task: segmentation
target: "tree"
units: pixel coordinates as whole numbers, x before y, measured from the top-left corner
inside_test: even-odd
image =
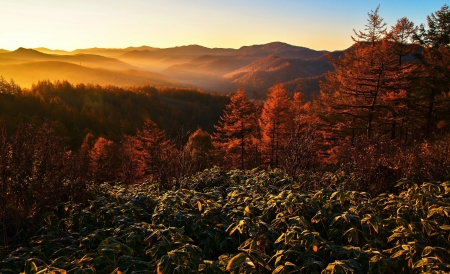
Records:
[[[397,131],[399,131],[399,141],[407,142],[407,132],[409,127],[408,122],[412,123],[413,122],[410,118],[411,114],[409,111],[408,105],[410,105],[410,97],[412,85],[410,80],[411,76],[411,72],[415,69],[416,64],[412,59],[414,53],[418,48],[417,44],[414,44],[414,36],[418,28],[414,24],[405,17],[398,20],[395,25],[391,27],[390,31],[386,35],[386,40],[391,44],[392,50],[392,54],[395,55],[398,61],[397,68],[397,81],[395,85],[396,92],[390,92],[381,100],[384,100],[385,104],[390,106],[391,115],[390,118],[391,128],[390,140],[394,140],[398,136]]]
[[[195,132],[190,135],[188,141],[186,145],[186,150],[188,151],[190,158],[194,165],[196,170],[199,171],[203,170],[208,167],[208,165],[211,160],[210,158],[211,152],[214,148],[213,143],[212,145],[211,135],[200,128],[198,128]]]
[[[321,98],[317,101],[321,108],[322,121],[329,126],[334,125],[330,130],[338,134],[342,134],[346,137],[350,137],[349,143],[353,144],[356,136],[364,134],[369,141],[376,134],[383,134],[387,131],[391,133],[389,138],[395,138],[395,130],[398,119],[395,102],[401,95],[407,70],[399,66],[394,51],[394,43],[386,39],[385,24],[379,15],[378,8],[369,14],[368,24],[366,26],[367,33],[361,32],[357,33],[360,40],[340,58],[332,60],[336,71],[327,74],[326,81],[321,84]],[[342,135],[336,138],[343,139]]]
[[[404,63],[404,57],[412,53],[416,50],[417,46],[413,44],[414,40],[413,39],[418,29],[408,18],[404,17],[397,20],[396,25],[392,26],[390,30],[386,36],[387,40],[393,43],[393,52],[397,55],[398,59],[399,66],[402,66]]]
[[[367,23],[365,26],[365,31],[358,31],[353,30],[355,34],[356,38],[352,37],[353,41],[358,43],[360,42],[369,43],[373,47],[380,41],[384,38],[386,31],[386,24],[383,18],[378,14],[380,6],[378,5],[375,10],[368,13]]]
[[[97,182],[104,182],[113,181],[117,177],[113,173],[115,170],[113,163],[114,163],[114,142],[106,139],[100,136],[95,142],[92,148],[89,153],[90,163],[90,167],[93,179]]]
[[[157,126],[151,119],[147,119],[144,123],[143,129],[137,132],[137,138],[139,141],[139,148],[136,149],[141,153],[144,164],[145,174],[147,176],[151,176],[155,179],[159,179],[162,184],[168,184],[168,179],[167,168],[169,164],[170,156],[175,147],[167,139],[164,131],[160,130]]]
[[[122,139],[120,143],[119,153],[120,165],[119,176],[121,180],[125,185],[129,185],[133,183],[138,179],[142,178],[144,174],[143,162],[141,155],[138,150],[139,144],[139,140],[135,136],[123,135]]]
[[[417,77],[415,83],[417,88],[414,92],[414,98],[416,102],[417,109],[425,118],[424,138],[428,138],[436,130],[441,120],[444,124],[448,118],[449,106],[448,101],[445,97],[449,91],[450,77],[450,69],[448,65],[450,62],[450,11],[448,6],[444,5],[441,9],[427,17],[427,28],[422,24],[414,38],[423,46],[423,51],[418,56],[420,64],[415,72]]]
[[[254,158],[252,157],[253,153],[257,149],[256,138],[258,131],[258,126],[256,122],[257,118],[257,110],[254,104],[246,97],[245,92],[242,88],[239,88],[236,93],[231,96],[230,102],[225,108],[224,113],[220,118],[217,126],[215,126],[216,130],[212,138],[214,146],[218,151],[218,157],[222,159],[226,166],[230,168],[239,168],[244,169],[250,167]]]
[[[261,131],[261,135],[263,147],[263,157],[266,163],[270,164],[273,168],[279,164],[280,154],[294,128],[294,122],[295,114],[292,102],[289,97],[284,87],[281,83],[276,83],[269,91],[267,95],[267,99],[263,106],[262,112],[259,121]]]

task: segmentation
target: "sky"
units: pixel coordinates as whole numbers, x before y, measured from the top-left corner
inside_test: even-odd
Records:
[[[0,48],[14,50],[20,47],[30,48],[43,47],[52,49],[73,50],[79,48],[101,47],[108,48],[121,48],[144,45],[162,48],[196,44],[208,47],[232,48],[278,41],[319,50],[341,50],[349,47],[352,43],[351,36],[354,30],[363,30],[367,19],[367,13],[380,5],[379,13],[390,27],[401,17],[407,17],[416,24],[426,23],[426,17],[441,8],[446,2],[438,0],[377,0],[239,0],[38,0],[0,0],[1,13],[0,18]]]

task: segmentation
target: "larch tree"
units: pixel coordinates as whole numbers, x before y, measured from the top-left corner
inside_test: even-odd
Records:
[[[244,89],[239,88],[236,93],[231,96],[230,102],[226,107],[223,114],[220,118],[217,126],[215,126],[216,131],[212,138],[214,146],[218,153],[218,158],[221,159],[225,166],[232,168],[239,168],[243,169],[248,168],[255,163],[251,163],[253,159],[252,154],[256,147],[255,138],[258,133],[257,114],[257,109],[253,103],[245,94]]]
[[[113,170],[115,170],[114,165],[114,155],[115,145],[113,141],[106,139],[100,136],[95,142],[92,148],[89,153],[90,163],[90,167],[93,179],[97,182],[105,182],[114,180]]]
[[[166,137],[164,131],[160,130],[157,126],[151,119],[147,119],[144,123],[143,129],[137,132],[137,138],[139,142],[139,147],[137,150],[141,153],[145,168],[145,175],[157,178],[163,183],[167,183],[169,174],[166,174],[167,169],[166,168],[174,147]]]
[[[276,83],[273,87],[269,89],[266,102],[264,103],[259,121],[261,132],[261,138],[263,154],[263,157],[266,163],[270,164],[270,166],[275,167],[279,165],[279,163],[281,152],[286,145],[290,135],[294,130],[294,125],[295,113],[293,103],[289,97],[284,87],[281,83]]]
[[[393,44],[386,40],[386,25],[378,14],[378,8],[369,14],[368,22],[366,26],[366,32],[355,32],[358,38],[352,38],[357,42],[344,55],[337,59],[332,59],[336,71],[327,74],[326,81],[321,84],[321,97],[318,101],[323,120],[329,127],[328,131],[341,134],[337,139],[349,137],[352,145],[357,135],[364,135],[368,141],[377,133],[384,132],[386,127],[392,124],[391,118],[392,114],[391,106],[386,105],[387,100],[382,100],[383,96],[391,92],[398,92],[398,84],[401,77],[397,61],[393,52]]]
[[[119,176],[121,180],[125,185],[129,185],[133,183],[138,179],[140,179],[143,177],[144,173],[143,161],[142,156],[139,152],[140,142],[139,144],[139,139],[134,136],[123,135],[118,152],[121,163],[120,164]]]
[[[392,26],[390,30],[386,35],[386,40],[391,44],[392,50],[392,54],[395,55],[398,61],[397,68],[397,80],[395,84],[395,91],[386,94],[382,99],[386,105],[390,106],[391,115],[389,117],[391,125],[390,136],[391,141],[397,138],[401,141],[407,142],[408,130],[413,122],[410,118],[411,114],[409,111],[408,105],[410,105],[411,89],[411,73],[416,67],[416,63],[412,59],[413,55],[418,48],[416,43],[414,43],[414,36],[418,28],[410,20],[405,17],[397,20],[396,24]]]
[[[445,124],[448,118],[449,108],[448,100],[450,80],[450,69],[448,64],[450,63],[450,11],[448,6],[444,5],[441,9],[427,16],[427,29],[424,25],[420,25],[418,33],[415,36],[416,40],[422,45],[423,50],[418,56],[420,63],[416,72],[417,80],[415,83],[417,88],[414,93],[417,109],[425,117],[424,137],[429,138],[432,133],[436,131],[440,124]]]
[[[198,128],[195,132],[190,135],[187,143],[185,147],[189,154],[189,156],[196,171],[201,171],[208,167],[211,160],[211,152],[214,148],[212,142],[211,135],[205,131],[200,128]]]

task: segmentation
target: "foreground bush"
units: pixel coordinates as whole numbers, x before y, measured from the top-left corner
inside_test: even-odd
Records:
[[[326,189],[304,193],[301,185],[278,171],[231,171],[226,173],[218,169],[211,169],[185,180],[183,189],[158,193],[159,188],[149,181],[128,189],[118,185],[101,185],[96,190],[97,198],[86,204],[66,203],[59,206],[44,220],[41,228],[29,244],[16,250],[0,262],[0,273],[155,273],[384,273],[408,273],[429,272],[444,273],[450,271],[450,254],[448,250],[450,238],[450,183],[425,183],[421,186],[404,181],[399,185],[400,195],[384,194],[372,198],[368,193],[340,189],[336,190]]]

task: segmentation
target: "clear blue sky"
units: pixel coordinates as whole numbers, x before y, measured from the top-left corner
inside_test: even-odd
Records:
[[[349,47],[352,42],[350,37],[353,33],[352,29],[362,30],[366,21],[368,12],[376,8],[380,3],[380,14],[389,25],[395,24],[396,20],[405,16],[417,24],[426,23],[426,16],[441,8],[446,2],[435,0],[410,1],[333,0],[197,0],[10,0],[0,0],[2,14],[0,16],[0,48],[13,50],[19,47],[43,47],[68,50],[91,47],[114,47],[118,48],[145,45],[157,47],[168,47],[195,44],[211,47],[221,47],[238,48],[244,45],[261,44],[274,41],[279,41],[315,49],[338,50]]]

